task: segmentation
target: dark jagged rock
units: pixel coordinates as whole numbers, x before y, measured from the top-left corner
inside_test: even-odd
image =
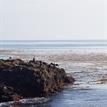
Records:
[[[75,80],[72,76],[66,76],[66,77],[64,82],[69,84],[73,84]]]
[[[64,69],[60,68],[59,68],[57,64],[52,64],[54,63],[49,64],[45,62],[39,61],[37,61],[34,59],[28,62],[26,62],[20,59],[10,59],[6,60],[0,60],[0,102],[7,101],[18,100],[22,98],[42,97],[48,96],[53,94],[62,89],[65,84],[68,83],[72,83],[73,85],[74,79],[71,77],[67,77],[67,76]]]

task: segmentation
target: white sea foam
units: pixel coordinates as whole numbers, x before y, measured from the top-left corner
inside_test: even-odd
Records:
[[[30,105],[37,104],[42,104],[47,102],[50,101],[50,98],[46,98],[42,97],[40,98],[32,98],[26,99],[22,99],[18,101],[12,101],[8,102],[0,103],[0,107],[8,107],[15,104],[18,105],[28,105],[32,104]]]

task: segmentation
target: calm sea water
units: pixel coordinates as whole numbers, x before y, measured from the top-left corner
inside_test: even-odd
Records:
[[[62,49],[77,48],[107,48],[107,41],[105,40],[96,40],[98,41],[94,40],[25,40],[27,41],[23,40],[0,40],[0,48],[5,49]]]

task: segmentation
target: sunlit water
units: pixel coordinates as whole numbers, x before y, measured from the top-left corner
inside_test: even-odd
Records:
[[[107,62],[72,62],[69,60],[64,61],[62,58],[59,62],[57,61],[58,64],[65,69],[67,73],[72,73],[73,77],[75,77],[76,81],[74,85],[72,86],[68,85],[70,86],[65,87],[63,91],[60,92],[56,95],[49,98],[50,99],[48,102],[41,104],[29,104],[17,105],[1,104],[0,103],[1,107],[106,107],[107,105],[107,84],[98,84],[96,81],[102,77],[107,74]],[[23,50],[23,52],[28,53],[30,54],[34,52],[37,48],[42,50],[42,49],[46,50],[41,53],[47,54],[47,50],[44,49],[65,49],[79,48],[80,50],[84,48],[91,48],[89,49],[96,48],[102,48],[106,50],[107,46],[107,42],[105,41],[96,41],[98,42],[92,41],[88,41],[84,42],[78,41],[62,41],[64,42],[56,41],[43,41],[45,42],[37,41],[39,42],[31,41],[8,41],[1,41],[0,44],[0,49],[10,49],[8,50],[14,49],[13,53],[12,54],[17,52],[14,50]],[[2,58],[6,59],[10,56],[8,51],[8,54],[7,55],[4,51],[0,54],[0,58]],[[51,53],[55,51],[50,51]],[[66,50],[65,53],[66,55]],[[57,51],[59,50],[55,50]],[[32,50],[34,51],[31,51]]]

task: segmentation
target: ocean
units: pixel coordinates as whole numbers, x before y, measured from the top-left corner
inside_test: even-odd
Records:
[[[5,49],[65,49],[80,48],[107,48],[107,40],[0,40],[0,48]]]
[[[73,86],[69,85],[63,88],[65,89],[56,95],[48,98],[50,99],[48,102],[41,104],[22,104],[16,105],[8,103],[2,103],[1,102],[0,107],[106,107],[107,103],[107,52],[107,41],[105,40],[54,40],[26,40],[28,41],[22,40],[8,40],[10,41],[5,40],[1,40],[0,43],[0,58],[7,58],[11,56],[14,58],[30,59],[34,57],[34,55],[37,60],[42,60],[47,62],[49,63],[51,62],[58,63],[61,68],[62,66],[69,75],[71,75],[71,73],[76,80],[76,81]],[[25,102],[28,101],[25,98]],[[33,103],[36,100],[32,100]],[[103,80],[103,77],[105,81],[101,81]]]

